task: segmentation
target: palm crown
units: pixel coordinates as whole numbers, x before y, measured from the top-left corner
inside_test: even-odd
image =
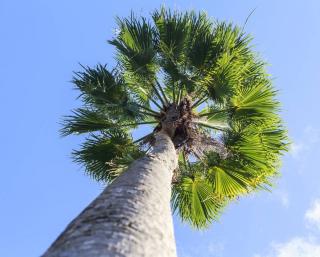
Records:
[[[114,39],[107,41],[117,49],[116,68],[109,70],[105,65],[98,65],[94,68],[84,67],[82,72],[76,72],[73,81],[83,101],[83,107],[73,111],[72,115],[65,117],[62,131],[62,135],[89,133],[80,149],[73,152],[74,160],[84,165],[86,172],[96,179],[110,182],[125,170],[135,160],[147,154],[152,148],[155,133],[163,129],[163,120],[170,120],[173,128],[170,135],[179,156],[179,167],[175,170],[172,180],[172,202],[173,210],[179,213],[182,219],[199,228],[205,227],[217,218],[226,204],[240,196],[259,189],[268,189],[272,184],[272,179],[278,172],[281,153],[287,149],[287,135],[278,114],[279,104],[275,99],[276,92],[273,88],[269,77],[265,70],[265,63],[261,61],[250,45],[251,37],[245,34],[240,27],[222,22],[211,21],[204,13],[178,13],[162,9],[153,13],[151,20],[132,15],[126,19],[118,19],[118,29]],[[133,138],[132,131],[144,124],[153,128],[150,133],[141,138]]]

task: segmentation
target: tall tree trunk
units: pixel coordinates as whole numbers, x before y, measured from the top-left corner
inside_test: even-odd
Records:
[[[173,171],[177,165],[177,156],[172,141],[166,133],[159,133],[156,137],[156,143],[151,154],[136,161],[98,196],[81,214],[70,223],[64,231],[44,254],[43,257],[136,257],[142,256],[151,257],[172,257],[176,256],[172,217],[170,208],[171,182]]]

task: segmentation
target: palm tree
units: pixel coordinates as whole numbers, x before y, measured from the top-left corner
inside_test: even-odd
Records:
[[[88,134],[80,149],[73,152],[74,160],[84,166],[86,172],[96,180],[107,182],[108,186],[77,218],[73,220],[43,256],[49,257],[76,256],[176,256],[171,209],[192,226],[198,229],[206,228],[217,219],[226,205],[244,195],[263,189],[270,189],[273,179],[278,173],[281,155],[287,148],[287,133],[279,116],[279,102],[275,99],[276,93],[265,70],[265,64],[252,49],[250,36],[237,26],[223,22],[212,21],[203,13],[188,12],[184,13],[170,11],[163,8],[154,12],[151,20],[131,14],[129,18],[117,19],[118,27],[117,34],[109,43],[116,47],[116,67],[109,70],[104,64],[92,68],[84,66],[82,71],[75,73],[73,81],[83,101],[83,106],[64,119],[62,132],[64,136],[72,134]],[[132,136],[139,130],[146,133],[140,138]]]

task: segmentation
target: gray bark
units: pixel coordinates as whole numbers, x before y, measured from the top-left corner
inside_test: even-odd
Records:
[[[134,162],[128,169],[111,184],[75,219],[70,223],[64,231],[44,254],[43,257],[140,257],[176,257],[176,252],[170,203],[172,174],[177,165],[177,156],[172,141],[166,133],[159,133],[156,137],[156,142],[152,153]]]

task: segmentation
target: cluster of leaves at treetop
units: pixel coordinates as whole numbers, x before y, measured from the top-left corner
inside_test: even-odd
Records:
[[[150,149],[142,144],[145,138],[133,140],[131,133],[141,125],[158,126],[161,110],[170,103],[178,104],[186,97],[191,98],[193,111],[197,118],[192,121],[197,127],[222,145],[228,154],[222,155],[217,151],[206,151],[203,156],[188,155],[184,150],[179,152],[179,168],[176,172],[177,176],[173,182],[172,207],[183,219],[198,228],[206,227],[217,218],[226,204],[240,196],[259,189],[268,189],[272,184],[272,178],[278,174],[281,153],[287,149],[287,134],[278,115],[279,105],[275,98],[276,93],[265,70],[265,63],[261,61],[250,45],[251,37],[245,34],[239,27],[223,22],[212,21],[203,13],[188,12],[182,13],[162,9],[154,12],[151,19],[138,18],[133,15],[126,19],[118,19],[118,33],[109,43],[115,46],[117,66],[109,71],[105,65],[99,65],[93,68],[85,67],[83,71],[76,73],[73,81],[83,101],[83,106],[65,118],[62,131],[62,135],[89,133],[80,149],[73,152],[74,160],[84,165],[86,172],[96,179],[110,182],[128,167],[131,162],[145,155]]]

